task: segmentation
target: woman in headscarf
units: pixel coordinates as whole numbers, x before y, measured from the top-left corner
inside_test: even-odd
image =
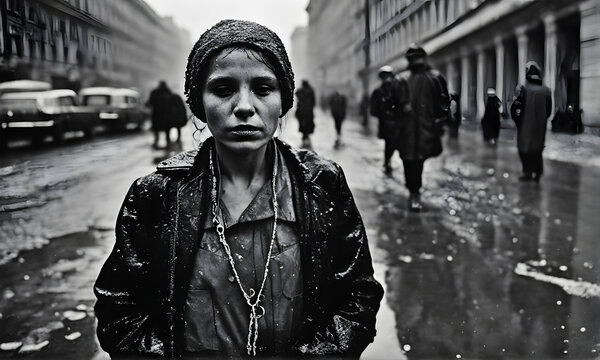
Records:
[[[499,136],[500,128],[500,116],[502,104],[500,99],[498,97],[494,88],[487,88],[487,97],[484,114],[481,123],[484,141],[492,145],[495,145]]]
[[[382,288],[375,279],[365,229],[341,168],[310,151],[293,149],[273,136],[281,119],[292,106],[294,91],[293,71],[279,36],[263,26],[249,21],[223,20],[202,34],[189,55],[185,86],[188,105],[195,116],[206,124],[213,135],[196,150],[178,155],[159,164],[156,172],[135,181],[125,199],[117,221],[115,246],[99,275],[94,290],[98,299],[95,309],[98,320],[97,334],[102,348],[112,355],[205,356],[273,355],[277,356],[330,355],[358,358],[375,334],[375,317],[382,295]]]

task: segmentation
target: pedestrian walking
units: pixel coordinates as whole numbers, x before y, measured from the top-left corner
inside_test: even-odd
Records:
[[[484,114],[481,120],[481,124],[482,128],[484,141],[491,145],[495,145],[499,136],[500,128],[500,115],[502,111],[502,102],[497,96],[494,88],[487,88],[487,97]]]
[[[170,126],[167,132],[168,136],[170,136],[171,129],[175,128],[177,133],[176,142],[181,142],[181,128],[185,126],[188,121],[187,108],[182,98],[178,94],[172,93],[171,103],[172,111],[170,118]]]
[[[295,149],[273,137],[281,119],[292,106],[294,95],[293,71],[280,37],[266,27],[249,21],[223,20],[202,34],[188,57],[185,85],[187,101],[192,113],[207,125],[212,135],[195,150],[180,154],[159,164],[156,172],[135,181],[128,192],[117,220],[116,243],[95,284],[97,333],[101,347],[112,355],[136,355],[168,357],[208,357],[227,358],[250,355],[281,357],[310,356],[358,357],[375,336],[375,317],[384,291],[373,275],[373,268],[364,226],[340,166],[306,149]]]
[[[384,140],[384,173],[388,176],[392,174],[391,159],[395,151],[398,150],[398,138],[400,127],[400,114],[402,110],[401,97],[400,90],[394,78],[394,71],[391,66],[387,65],[381,67],[378,72],[378,76],[381,82],[380,86],[373,91],[370,100],[370,111],[372,115],[378,118],[378,137]]]
[[[158,147],[160,133],[164,133],[167,146],[170,142],[169,132],[170,126],[170,121],[172,114],[172,96],[173,94],[168,87],[165,81],[160,81],[158,86],[151,93],[146,105],[147,106],[151,107],[151,111],[152,130],[154,134],[154,138],[153,147]]]
[[[522,176],[518,179],[521,181],[532,181],[539,182],[543,172],[543,159],[542,154],[544,146],[548,119],[551,115],[552,109],[551,90],[546,86],[542,85],[542,74],[541,69],[535,61],[529,61],[526,65],[526,83],[523,85],[518,85],[515,94],[515,100],[511,108],[511,113],[516,123],[517,129],[517,146],[522,166]]]
[[[450,107],[449,105],[450,113],[448,125],[449,133],[450,138],[454,139],[458,138],[459,129],[462,122],[462,115],[460,103],[460,95],[455,92],[451,92],[450,95]]]
[[[407,87],[409,96],[404,101],[408,101],[408,106],[403,106],[402,123],[399,140],[400,155],[404,165],[405,181],[406,186],[410,193],[409,202],[409,210],[417,212],[421,211],[420,189],[422,185],[422,175],[424,163],[426,159],[437,156],[442,152],[441,136],[443,135],[443,127],[449,116],[449,98],[446,81],[440,73],[430,67],[426,60],[427,54],[423,48],[417,45],[411,45],[405,54],[408,61],[408,71],[398,75],[399,81]]]
[[[306,148],[311,148],[310,136],[314,131],[315,126],[314,121],[314,108],[316,100],[315,93],[312,87],[307,80],[303,80],[300,88],[296,90],[297,103],[295,115],[299,123],[299,130],[302,134],[302,146]]]
[[[341,136],[342,124],[346,116],[347,101],[345,95],[336,90],[331,96],[329,100],[329,105],[334,122],[336,133],[336,139],[334,144],[334,148],[338,149],[342,146]]]

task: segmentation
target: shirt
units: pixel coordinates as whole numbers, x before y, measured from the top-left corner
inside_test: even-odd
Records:
[[[210,215],[204,225],[205,232],[201,240],[186,301],[184,316],[186,352],[217,352],[231,354],[245,354],[248,335],[250,308],[247,304],[237,283],[226,253],[219,239]],[[278,156],[278,171],[275,181],[276,185],[278,208],[276,239],[273,246],[268,275],[259,305],[265,308],[265,315],[259,318],[259,333],[257,346],[258,352],[281,353],[288,351],[299,335],[302,309],[302,281],[299,238],[294,226],[296,220],[292,200],[292,189],[289,173],[282,156]],[[230,217],[225,204],[220,203],[226,241],[230,248],[241,283],[247,294],[251,288],[258,293],[263,277],[265,264],[271,239],[274,215],[272,203],[272,181],[268,180],[236,221]]]

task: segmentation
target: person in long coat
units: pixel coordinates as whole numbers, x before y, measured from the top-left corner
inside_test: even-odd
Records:
[[[175,128],[177,133],[176,142],[181,142],[181,128],[187,124],[188,120],[187,108],[182,98],[177,94],[173,92],[171,102],[171,111],[169,128],[168,133],[169,133],[171,128]]]
[[[425,160],[439,155],[442,151],[441,137],[443,133],[443,126],[449,115],[449,97],[445,79],[438,71],[431,69],[426,60],[427,53],[423,48],[417,45],[411,45],[405,54],[409,64],[408,71],[402,73],[398,76],[400,83],[408,87],[408,103],[403,106],[402,123],[399,139],[400,156],[403,162],[405,175],[405,184],[410,193],[409,202],[409,210],[417,212],[421,211],[420,189],[422,185],[422,173]]]
[[[501,101],[496,94],[495,89],[489,88],[487,91],[487,97],[484,114],[481,120],[481,123],[484,141],[492,145],[496,144],[500,131],[500,110],[502,106]]]
[[[95,282],[97,333],[100,346],[112,356],[137,356],[192,359],[209,358],[227,359],[254,356],[273,359],[323,356],[357,359],[374,337],[376,316],[383,293],[382,287],[375,279],[366,231],[341,167],[309,150],[293,148],[274,137],[282,118],[292,106],[294,98],[294,75],[281,39],[272,31],[257,23],[240,20],[223,20],[202,34],[191,51],[186,69],[185,92],[191,112],[208,127],[212,135],[197,149],[177,155],[158,164],[156,171],[134,181],[127,194],[117,219],[115,245]]]
[[[378,76],[381,81],[381,85],[372,92],[370,99],[370,114],[378,118],[378,138],[384,139],[384,159],[383,166],[385,175],[391,175],[393,170],[391,166],[391,159],[395,151],[398,150],[398,135],[401,124],[400,114],[402,110],[402,97],[399,93],[399,88],[394,76],[394,70],[390,65],[386,65],[379,68]]]
[[[158,146],[159,138],[160,133],[164,133],[167,145],[170,143],[169,131],[171,126],[170,122],[170,118],[172,115],[172,98],[173,94],[168,87],[165,81],[160,81],[158,86],[152,91],[146,104],[147,106],[151,107],[151,116],[152,130],[154,134],[154,141],[153,145],[154,147]]]
[[[329,101],[329,105],[331,113],[333,118],[337,137],[334,144],[334,148],[339,148],[342,144],[341,140],[342,134],[342,125],[344,120],[346,116],[347,104],[346,96],[339,92],[340,91],[335,91],[330,97]]]
[[[299,130],[302,134],[302,143],[304,147],[311,147],[310,136],[314,131],[315,126],[314,121],[314,109],[316,102],[315,92],[310,84],[307,80],[303,80],[300,88],[296,90],[296,94],[297,102],[295,115],[299,123]]]
[[[450,138],[454,139],[458,138],[459,130],[462,120],[462,115],[460,103],[460,95],[453,91],[450,95],[450,103],[449,112],[450,114],[448,124],[449,134]]]
[[[542,74],[541,69],[537,63],[533,61],[529,61],[526,66],[526,84],[518,86],[516,92],[515,96],[523,105],[521,116],[517,123],[517,146],[522,166],[522,175],[518,180],[525,181],[539,181],[543,173],[543,152],[547,127],[547,123],[552,111],[552,107],[551,90],[546,86],[542,85]]]

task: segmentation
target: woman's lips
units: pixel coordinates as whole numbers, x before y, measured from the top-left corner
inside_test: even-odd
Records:
[[[231,133],[237,136],[250,136],[255,134],[259,132],[259,129],[253,126],[243,125],[245,126],[237,126],[231,129]]]

